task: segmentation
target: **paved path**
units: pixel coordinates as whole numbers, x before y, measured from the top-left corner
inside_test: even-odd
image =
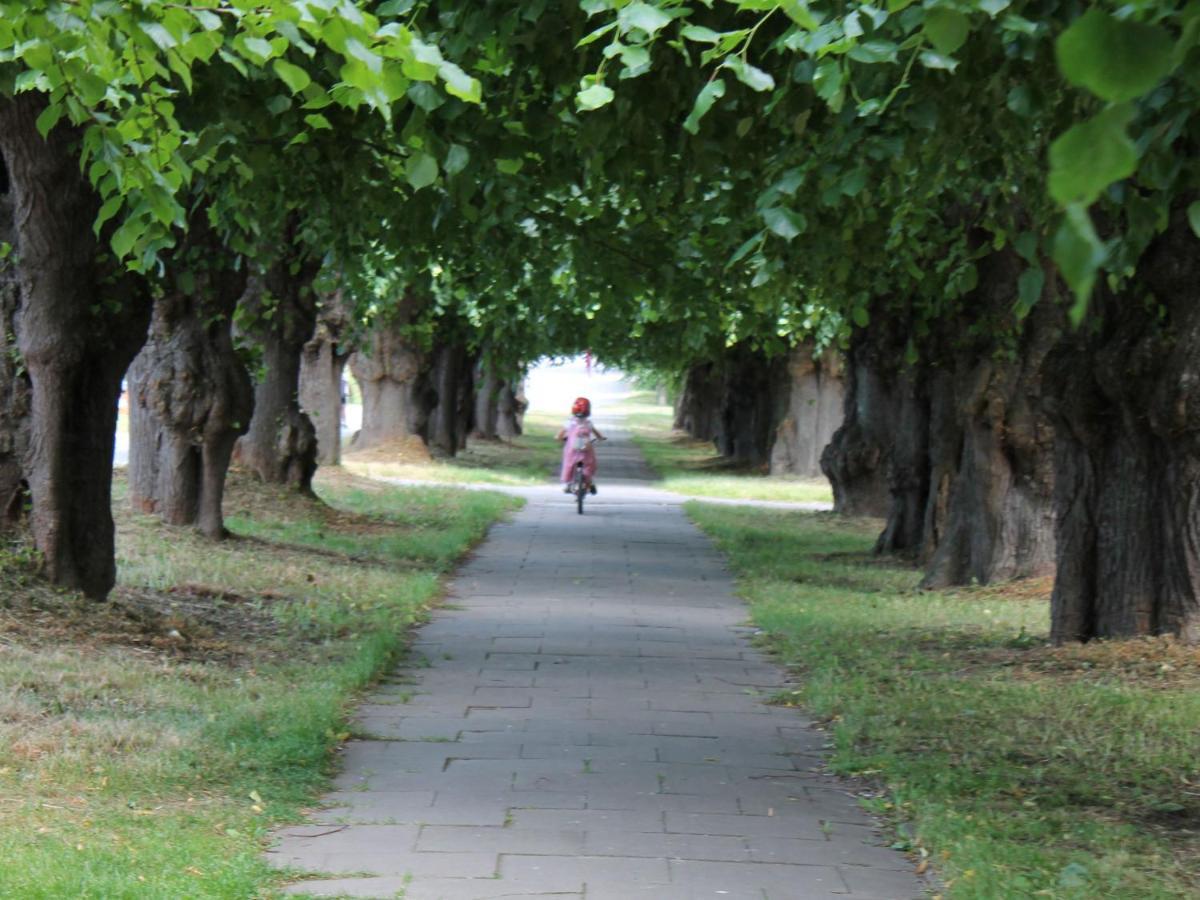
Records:
[[[784,677],[746,641],[745,613],[719,555],[676,505],[638,502],[635,487],[650,477],[632,444],[614,440],[602,448],[600,492],[578,517],[572,499],[547,487],[509,523],[499,525],[451,584],[451,604],[419,633],[414,667],[402,670],[368,697],[358,716],[367,739],[349,742],[329,805],[305,826],[285,829],[271,860],[324,875],[290,890],[322,896],[403,897],[407,900],[510,898],[797,900],[828,897],[903,900],[922,894],[911,864],[903,855],[879,846],[880,839],[854,800],[816,772],[825,738],[794,711],[762,704]]]

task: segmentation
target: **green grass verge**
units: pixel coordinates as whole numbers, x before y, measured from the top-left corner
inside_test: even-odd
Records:
[[[761,471],[733,468],[716,453],[711,443],[696,441],[672,431],[673,412],[670,406],[657,405],[653,393],[633,394],[621,407],[624,425],[654,471],[662,480],[661,488],[687,496],[733,499],[832,503],[832,491],[826,479],[806,479],[769,476]]]
[[[27,562],[10,552],[0,557],[0,896],[27,898],[246,898],[271,895],[282,877],[265,863],[262,852],[269,827],[298,819],[302,806],[313,801],[334,767],[333,748],[346,734],[346,712],[353,697],[402,655],[409,630],[439,597],[441,575],[496,520],[521,502],[495,493],[383,487],[334,471],[317,483],[326,506],[240,479],[232,481],[227,507],[236,538],[217,544],[126,511],[120,483],[116,506],[120,583],[109,604],[95,605],[47,588],[28,574]]]
[[[803,706],[829,724],[835,741],[831,769],[886,784],[891,799],[872,808],[895,819],[903,845],[928,853],[951,898],[1165,898],[1200,896],[1200,653],[1164,639],[1049,648],[1047,580],[938,592],[917,592],[918,572],[869,555],[877,524],[832,516],[687,504],[688,512],[730,557],[755,621],[769,646],[801,675],[802,688],[780,699]]]

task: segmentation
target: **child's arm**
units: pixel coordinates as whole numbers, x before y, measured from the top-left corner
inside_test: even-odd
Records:
[[[560,441],[565,441],[567,437],[567,433],[566,428],[561,428],[557,434],[556,439]]]
[[[608,440],[594,425],[592,429],[596,437],[600,440]]]

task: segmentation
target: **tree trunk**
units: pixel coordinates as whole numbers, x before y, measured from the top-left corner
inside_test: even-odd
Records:
[[[524,380],[522,379],[514,383],[506,381],[502,384],[499,394],[496,421],[496,435],[506,440],[511,440],[523,434],[523,418],[528,405],[524,392]]]
[[[259,323],[252,329],[262,347],[264,372],[254,391],[254,412],[248,432],[237,442],[235,459],[248,466],[263,482],[289,485],[306,494],[312,492],[312,479],[317,467],[317,437],[312,422],[300,409],[298,395],[301,359],[305,345],[312,337],[316,322],[316,302],[312,285],[318,266],[306,263],[295,274],[290,271],[290,261],[284,260],[272,267],[260,285],[253,285],[243,300]],[[270,316],[262,315],[267,298],[276,305]]]
[[[707,362],[691,366],[688,371],[676,405],[674,427],[699,441],[712,441],[717,437],[721,408],[721,382],[713,363]]]
[[[465,447],[474,409],[473,383],[475,360],[461,341],[455,340],[437,346],[433,353],[433,363],[428,375],[435,398],[435,403],[429,414],[424,435],[427,445],[435,455],[452,456]]]
[[[1018,328],[1011,315],[1023,262],[1011,251],[988,255],[979,261],[979,288],[964,300],[964,315],[937,323],[915,344],[910,336],[920,332],[906,308],[878,303],[870,326],[852,337],[848,371],[847,420],[823,455],[822,464],[833,485],[839,511],[880,513],[880,474],[888,490],[885,527],[877,542],[876,552],[906,555],[926,565],[925,587],[935,587],[1045,574],[1053,571],[1054,547],[1051,506],[1054,480],[1051,459],[1054,431],[1040,403],[1047,354],[1057,338],[1057,305],[1052,290]]]
[[[722,386],[720,396],[720,412],[715,440],[718,451],[728,460],[741,465],[765,466],[769,464],[775,430],[783,416],[782,391],[786,378],[786,367],[783,359],[770,359],[760,352],[738,345],[729,350],[721,362]]]
[[[176,287],[156,302],[148,342],[131,367],[128,377],[131,436],[129,474],[131,503],[135,509],[160,515],[169,525],[197,525],[204,534],[215,539],[225,536],[222,507],[225,476],[233,446],[250,424],[253,400],[250,378],[232,343],[231,326],[234,309],[246,286],[246,276],[204,221],[195,221],[179,256],[179,265],[188,267],[196,283],[185,292]]]
[[[97,198],[79,170],[78,132],[60,123],[44,141],[34,125],[46,102],[40,95],[28,92],[12,99],[0,98],[0,147],[11,182],[20,255],[17,272],[24,309],[17,328],[18,347],[30,378],[33,428],[27,470],[32,507],[31,530],[49,580],[97,599],[105,597],[115,581],[114,528],[111,513],[111,481],[117,406],[122,376],[144,340],[150,305],[134,279],[102,279],[97,260],[99,250],[92,229],[98,206]]]
[[[325,465],[338,465],[341,459],[341,438],[344,400],[342,391],[343,377],[347,356],[339,347],[347,319],[339,293],[324,300],[313,337],[305,344],[301,361],[299,398],[301,407],[313,421],[317,438],[318,463]]]
[[[854,330],[846,361],[843,421],[821,454],[820,464],[833,489],[835,511],[843,515],[885,517],[892,504],[886,474],[886,461],[890,451],[898,399],[894,373],[898,350],[890,345],[894,342],[890,334],[884,331],[876,317],[870,328]]]
[[[968,347],[958,353],[954,374],[940,374],[930,418],[931,494],[926,506],[923,542],[928,563],[923,586],[935,587],[1049,574],[1054,571],[1053,458],[1055,431],[1042,405],[1046,357],[1060,334],[1055,293],[1052,286],[1024,325],[1014,353],[1003,357],[991,347]],[[1020,269],[1015,257],[986,259],[981,266],[981,283],[993,286],[1014,285]],[[1011,308],[1013,293],[1002,294],[992,307],[998,314]]]
[[[416,344],[404,336],[398,323],[378,323],[369,335],[367,348],[352,355],[349,364],[362,392],[363,402],[363,416],[362,427],[354,443],[354,450],[366,449],[398,440],[420,436],[425,428],[430,404],[425,395],[427,386],[421,374],[426,360]]]
[[[482,362],[476,373],[476,388],[475,395],[473,436],[482,440],[494,440],[498,438],[501,393],[505,388],[505,382],[499,378],[486,362]]]
[[[28,490],[25,475],[25,462],[29,447],[31,386],[16,341],[16,321],[20,308],[21,298],[18,274],[15,263],[18,254],[13,211],[13,198],[6,173],[0,160],[0,245],[8,245],[10,251],[0,262],[0,534],[16,526],[23,518],[28,500]]]
[[[1200,642],[1200,388],[1200,248],[1182,209],[1177,209],[1168,228],[1144,254],[1128,293],[1115,296],[1100,286],[1085,326],[1059,343],[1051,355],[1047,385],[1054,390],[1049,405],[1056,426],[1055,493],[1058,570],[1052,601],[1052,638],[1057,642],[1160,633],[1174,634],[1190,642]]]
[[[771,475],[795,475],[811,478],[821,477],[820,456],[841,424],[844,413],[843,366],[837,351],[828,350],[814,358],[812,346],[806,344],[794,348],[788,361],[787,413],[777,430],[771,457]]]

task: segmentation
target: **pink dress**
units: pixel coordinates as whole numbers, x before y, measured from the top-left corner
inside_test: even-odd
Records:
[[[593,480],[597,467],[596,458],[592,442],[595,438],[595,432],[590,419],[573,417],[564,426],[567,436],[564,444],[561,476],[560,481],[565,484],[573,478],[574,467],[578,461],[583,460],[584,474],[589,481]]]

